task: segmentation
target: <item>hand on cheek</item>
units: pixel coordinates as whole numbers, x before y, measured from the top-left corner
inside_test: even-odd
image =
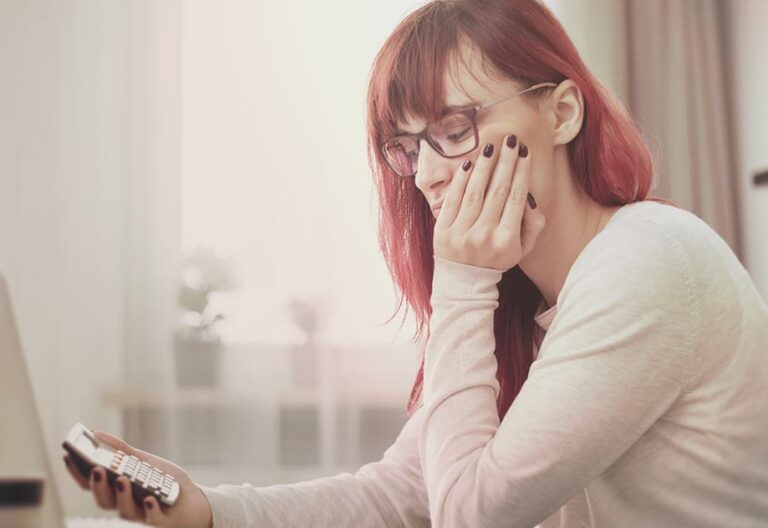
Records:
[[[531,156],[526,146],[519,143],[514,135],[505,137],[500,146],[489,143],[483,147],[474,167],[470,160],[466,160],[457,171],[448,190],[435,226],[433,246],[435,255],[460,263],[505,271],[515,266],[530,252],[545,224],[545,218],[528,192],[530,173]]]

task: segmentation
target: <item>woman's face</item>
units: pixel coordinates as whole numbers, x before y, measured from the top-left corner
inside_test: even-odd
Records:
[[[439,155],[424,139],[420,145],[415,183],[433,209],[433,214],[437,216],[434,205],[442,202],[452,178],[467,158],[474,163],[486,144],[491,143],[495,146],[492,159],[496,160],[505,135],[516,134],[519,143],[528,146],[531,162],[531,176],[529,190],[537,201],[546,194],[548,177],[552,173],[553,157],[553,137],[551,124],[544,117],[547,113],[542,111],[553,88],[532,91],[541,97],[540,105],[524,99],[529,93],[514,97],[479,111],[476,116],[479,138],[478,147],[463,157],[447,159]],[[497,76],[490,76],[483,71],[479,53],[465,47],[462,61],[458,61],[454,71],[448,71],[444,77],[445,95],[445,106],[462,106],[483,104],[507,97],[526,88],[518,82]],[[423,129],[427,124],[424,120],[411,119],[398,125],[401,132],[416,133]]]

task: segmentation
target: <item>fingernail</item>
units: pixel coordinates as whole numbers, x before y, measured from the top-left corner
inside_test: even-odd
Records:
[[[483,151],[483,155],[487,158],[489,158],[493,155],[494,148],[493,144],[488,143],[485,147]]]
[[[95,471],[94,474],[94,481],[96,482],[100,482],[101,480],[101,476],[100,472]]]
[[[537,208],[537,204],[532,194],[528,193],[527,199],[532,209],[533,209]]]
[[[519,153],[520,157],[524,157],[523,158],[527,157],[528,153],[528,149],[527,146],[523,145],[521,145]]]
[[[122,482],[121,481],[117,481],[116,484],[117,491],[122,493],[124,490],[124,486]]]
[[[152,501],[148,500],[144,502],[146,509],[152,509],[153,507]]]
[[[506,143],[509,148],[515,148],[517,141],[516,135],[512,134],[507,137],[507,139]]]
[[[66,457],[62,457],[63,460],[66,466],[67,465],[68,467],[69,463],[69,459]]]
[[[464,171],[468,171],[472,165],[472,162],[469,160],[465,160],[465,161],[462,166],[462,168]]]

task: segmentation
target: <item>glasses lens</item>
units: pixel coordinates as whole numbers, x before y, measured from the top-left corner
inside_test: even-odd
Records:
[[[418,162],[419,146],[418,142],[415,138],[407,136],[403,136],[394,138],[386,142],[383,147],[383,152],[388,164],[399,176],[410,176],[415,174]]]
[[[477,140],[474,127],[472,121],[466,113],[454,113],[446,116],[441,120],[429,127],[428,134],[433,143],[438,147],[443,155],[451,157],[458,156],[468,153],[476,147]]]
[[[456,157],[469,153],[477,147],[478,140],[471,116],[464,112],[458,112],[448,115],[436,123],[428,127],[427,132],[430,142],[435,148],[439,154],[445,157]],[[389,166],[400,176],[414,176],[417,170],[419,151],[419,142],[416,137],[404,135],[388,140],[383,147],[383,152]]]

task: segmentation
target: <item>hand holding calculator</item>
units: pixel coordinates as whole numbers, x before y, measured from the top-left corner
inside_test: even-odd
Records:
[[[92,470],[98,465],[106,469],[109,482],[113,485],[119,476],[125,476],[130,480],[134,499],[138,505],[142,505],[143,499],[150,495],[154,495],[160,502],[167,506],[172,506],[179,497],[179,486],[174,477],[165,473],[134,456],[101,441],[90,430],[78,422],[70,431],[62,446],[69,454],[76,467],[84,477],[89,478]]]
[[[155,526],[169,526],[210,528],[212,521],[212,513],[207,498],[181,467],[159,457],[132,447],[117,438],[102,432],[94,432],[77,422],[61,445],[67,452],[64,459],[70,473],[83,489],[91,489],[98,505],[105,509],[117,509],[122,519],[140,521]]]

